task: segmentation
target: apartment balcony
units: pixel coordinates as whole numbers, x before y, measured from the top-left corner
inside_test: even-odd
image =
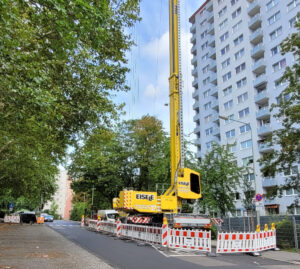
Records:
[[[210,58],[215,60],[216,58],[216,49],[215,48],[211,49],[211,52],[209,54],[209,56]]]
[[[210,12],[207,18],[207,22],[212,23],[214,22],[214,16],[213,12]]]
[[[253,31],[260,27],[261,25],[262,19],[260,14],[256,14],[250,21],[248,24],[248,27]]]
[[[195,44],[196,40],[196,36],[197,35],[193,34],[190,40],[191,43]]]
[[[195,129],[194,127],[194,133],[199,133],[201,130],[201,128],[199,124]]]
[[[193,58],[191,60],[191,64],[193,65],[197,65],[197,60],[198,58],[196,54],[194,57],[193,55]]]
[[[212,109],[218,110],[219,108],[219,102],[217,98],[216,100],[212,101],[211,106]]]
[[[198,78],[195,78],[192,83],[192,86],[196,88],[198,88]]]
[[[196,30],[196,23],[193,23],[191,27],[190,28],[190,32],[194,34],[195,34]]]
[[[199,97],[199,90],[195,90],[192,95],[192,97],[198,101]]]
[[[214,28],[214,24],[213,23],[211,24],[210,25],[207,30],[208,33],[212,35],[214,35],[215,31]]]
[[[259,110],[258,111],[256,114],[256,118],[259,119],[268,119],[270,116],[271,115],[269,107],[265,107]]]
[[[209,1],[206,5],[206,10],[211,12],[212,10],[213,12],[213,1]]]
[[[191,49],[191,53],[192,53],[196,52],[197,48],[197,44],[193,45]]]
[[[267,79],[266,74],[261,74],[260,76],[256,77],[256,78],[253,82],[253,86],[256,87],[258,87],[266,83],[267,83]]]
[[[215,35],[211,35],[210,37],[209,35],[208,41],[208,45],[212,47],[215,47]]]
[[[212,96],[217,97],[218,95],[218,88],[216,86],[212,86],[211,89],[210,93],[211,95]]]
[[[268,153],[273,151],[274,150],[271,146],[269,142],[268,144],[267,142],[265,143],[260,143],[258,146],[259,152],[262,153]]]
[[[200,113],[197,113],[193,118],[193,120],[194,122],[199,121],[200,121],[201,116]]]
[[[214,115],[213,113],[212,120],[214,123],[218,123],[219,121],[219,115],[220,114],[216,113]]]
[[[210,75],[210,81],[213,85],[217,85],[217,74],[215,72],[211,72]]]
[[[263,38],[263,30],[260,28],[256,30],[250,35],[250,42],[254,45],[261,43]]]
[[[198,69],[196,66],[192,71],[192,76],[197,77],[198,77]]]
[[[254,63],[254,65],[252,67],[252,72],[254,72],[256,74],[260,74],[265,73],[266,63],[264,59],[265,58],[262,58],[260,59]]]
[[[266,103],[269,99],[269,95],[267,90],[264,90],[259,93],[254,96],[255,103],[260,104]]]
[[[255,15],[260,12],[260,5],[258,0],[254,1],[249,5],[249,6],[247,10],[249,16],[253,17]]]
[[[262,187],[266,188],[268,187],[272,187],[278,185],[277,180],[275,178],[269,177],[265,177],[264,179],[263,177],[262,183]]]
[[[217,68],[216,61],[215,60],[211,60],[210,63],[209,69],[214,72],[216,72]]]
[[[200,103],[199,105],[199,101],[195,101],[195,104],[194,102],[193,108],[194,110],[199,109]]]
[[[255,59],[258,59],[264,56],[265,48],[264,49],[264,45],[262,42],[258,44],[251,50],[251,57]]]
[[[216,136],[220,136],[220,128],[218,127],[214,127],[213,130],[213,135]]]
[[[274,199],[269,199],[265,198],[264,201],[264,205],[276,205],[280,204],[279,198],[275,197]]]
[[[258,135],[263,136],[270,134],[272,131],[271,125],[269,124],[267,124],[258,128]]]

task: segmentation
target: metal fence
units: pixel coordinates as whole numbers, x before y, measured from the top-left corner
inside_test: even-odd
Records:
[[[295,248],[297,251],[300,247],[300,215],[293,216],[260,216],[260,226],[263,231],[265,224],[268,224],[269,228],[272,223],[275,223],[277,240],[277,245],[282,248]],[[216,226],[219,231],[230,232],[254,232],[256,229],[257,221],[256,217],[250,217],[231,217],[223,218],[223,224]]]

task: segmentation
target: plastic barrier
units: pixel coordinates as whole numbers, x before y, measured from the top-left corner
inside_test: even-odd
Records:
[[[169,247],[172,248],[185,249],[196,250],[200,251],[211,252],[211,231],[192,230],[170,229],[169,230]]]
[[[82,215],[81,222],[81,227],[84,227],[85,226],[84,221],[84,215]]]
[[[88,223],[88,227],[94,230],[97,230],[97,220],[95,220],[89,219]]]
[[[37,223],[40,224],[44,224],[44,217],[37,217]]]
[[[13,216],[5,215],[4,219],[4,223],[20,223],[20,217],[19,215]]]
[[[267,230],[269,231],[264,231],[249,233],[218,233],[217,248],[216,253],[235,253],[250,252],[254,253],[265,250],[270,249],[276,249],[276,230]]]
[[[101,224],[101,231],[107,232],[112,234],[116,235],[116,232],[117,224],[112,222],[108,222],[102,221]]]

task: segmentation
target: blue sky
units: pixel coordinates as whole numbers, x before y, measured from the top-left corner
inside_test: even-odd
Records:
[[[131,88],[130,92],[119,94],[117,100],[119,103],[121,101],[127,103],[124,109],[126,112],[125,119],[137,119],[146,114],[153,115],[162,120],[165,130],[169,132],[169,107],[163,105],[169,102],[168,94],[169,90],[168,80],[169,74],[169,42],[168,29],[169,25],[168,0],[143,0],[141,3],[141,22],[137,23],[131,30],[133,38],[137,45],[128,53],[129,65],[131,71],[128,75],[128,84]],[[181,2],[181,16],[182,70],[184,82],[183,96],[184,118],[184,133],[188,134],[192,132],[195,126],[193,122],[194,112],[192,108],[193,104],[192,94],[193,92],[191,70],[192,70],[190,49],[192,48],[190,41],[191,35],[189,30],[191,25],[188,20],[191,15],[203,4],[204,0],[186,0]]]

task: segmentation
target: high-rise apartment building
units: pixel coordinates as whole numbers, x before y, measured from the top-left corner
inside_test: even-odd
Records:
[[[300,0],[208,0],[190,17],[192,37],[191,41],[193,45],[191,51],[193,55],[192,62],[194,79],[192,84],[194,88],[193,97],[195,101],[193,107],[196,113],[194,117],[197,149],[198,157],[204,156],[214,142],[231,145],[230,150],[237,156],[238,166],[246,165],[252,168],[250,173],[243,176],[251,181],[256,193],[265,194],[269,192],[271,187],[284,183],[288,174],[297,172],[298,166],[296,165],[285,174],[279,174],[274,178],[263,178],[257,161],[262,155],[273,150],[265,141],[268,134],[280,127],[280,122],[273,116],[276,111],[270,109],[272,104],[279,101],[280,95],[287,84],[278,82],[286,67],[294,65],[295,57],[292,53],[281,55],[280,50],[280,43],[290,34],[296,31],[294,24],[297,19],[297,14],[300,10]],[[257,208],[263,214],[280,214],[288,212],[288,207],[294,200],[297,190],[291,189],[284,192],[282,196],[271,200],[264,198]],[[243,203],[243,194],[241,189],[236,195],[236,215],[242,215],[245,210]],[[293,209],[295,213],[300,214],[300,207]]]

